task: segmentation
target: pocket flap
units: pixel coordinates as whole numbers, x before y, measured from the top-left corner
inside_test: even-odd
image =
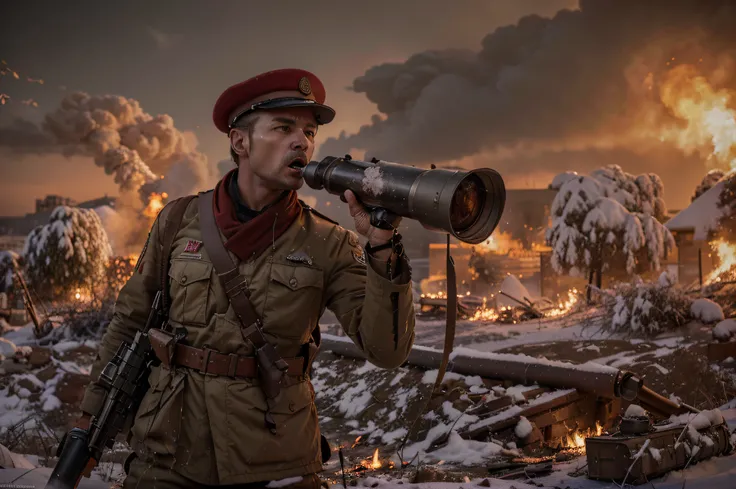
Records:
[[[323,274],[322,270],[311,268],[304,266],[296,266],[274,263],[272,266],[272,280],[280,283],[288,287],[293,290],[297,290],[306,287],[314,287],[323,288]]]
[[[296,384],[288,386],[283,386],[279,394],[271,404],[270,411],[276,414],[292,414],[297,412],[312,404],[313,400],[312,392],[307,381],[303,381]],[[268,405],[261,391],[261,386],[258,384],[235,382],[228,385],[228,391],[235,401],[233,405],[243,406],[248,404],[259,410],[264,412],[268,409]]]
[[[213,268],[213,263],[192,260],[180,259],[174,259],[169,269],[169,275],[173,280],[182,285],[187,285],[196,282],[210,279]]]

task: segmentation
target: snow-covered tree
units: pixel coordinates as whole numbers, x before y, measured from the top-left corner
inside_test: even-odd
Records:
[[[592,172],[590,176],[604,187],[605,196],[619,202],[628,212],[647,214],[651,215],[661,222],[666,214],[666,205],[664,201],[664,186],[659,176],[653,173],[647,173],[635,176],[626,172],[618,165],[609,165]],[[575,172],[569,171],[556,175],[549,187],[550,189],[559,190],[566,182],[581,176]]]
[[[619,180],[626,188],[605,178],[565,175],[561,184],[552,205],[552,224],[546,233],[546,241],[552,248],[551,264],[558,273],[576,276],[587,275],[591,284],[596,275],[596,285],[601,286],[602,273],[610,269],[625,270],[627,274],[639,273],[648,269],[659,270],[660,260],[675,244],[671,234],[653,215],[661,204],[656,203],[661,190],[652,190],[648,195],[656,198],[649,200],[643,198],[645,192],[634,189],[648,188],[645,183],[656,180],[647,177],[640,180],[641,184],[634,183],[634,187],[629,186],[623,178]],[[641,209],[650,212],[631,212],[621,201],[622,199],[633,209]]]
[[[701,182],[696,189],[694,195],[691,199],[691,202],[712,188],[725,174],[724,170],[715,169],[709,171],[703,178]]]
[[[92,292],[95,285],[100,283],[105,275],[107,263],[112,253],[111,247],[99,217],[93,210],[59,205],[52,213],[48,224],[36,227],[27,237],[23,252],[29,280],[40,294],[55,298],[67,298],[75,294],[77,288],[87,292]]]

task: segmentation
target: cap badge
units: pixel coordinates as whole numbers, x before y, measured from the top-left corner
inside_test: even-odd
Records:
[[[301,93],[305,95],[309,95],[311,92],[311,85],[308,78],[306,77],[302,77],[299,81],[298,88]]]

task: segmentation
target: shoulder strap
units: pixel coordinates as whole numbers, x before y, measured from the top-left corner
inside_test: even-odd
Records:
[[[237,265],[233,262],[224,245],[215,221],[213,206],[213,194],[211,190],[199,194],[199,215],[202,237],[206,249],[234,310],[241,322],[241,329],[244,339],[248,339],[259,349],[267,343],[260,327],[262,322],[247,295],[247,289],[245,281],[239,272]]]
[[[304,202],[300,200],[299,201],[302,206],[302,208],[326,220],[327,221],[336,225],[339,225],[339,222],[336,221],[322,213],[318,211]]]
[[[162,243],[162,249],[160,257],[160,279],[162,294],[162,310],[168,312],[169,304],[170,300],[168,286],[168,272],[170,264],[170,258],[171,248],[178,232],[186,209],[191,201],[196,196],[190,195],[176,200],[171,203],[171,209],[166,219]]]

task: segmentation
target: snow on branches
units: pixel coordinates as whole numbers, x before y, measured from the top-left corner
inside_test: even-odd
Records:
[[[691,308],[692,300],[683,292],[673,285],[673,280],[667,277],[665,271],[657,283],[631,283],[620,284],[615,287],[611,296],[606,296],[604,300],[604,307],[608,321],[606,321],[612,331],[627,333],[636,336],[648,337],[656,335],[664,331],[676,329],[687,323],[692,317]]]
[[[705,298],[693,299],[675,285],[675,280],[667,272],[663,272],[656,283],[645,283],[638,279],[631,283],[618,284],[604,298],[603,304],[607,319],[606,323],[610,330],[641,337],[651,337],[663,332],[676,329],[693,320],[697,320],[704,324],[723,322],[724,314],[721,308],[717,303]],[[716,338],[730,326],[726,324],[713,332]]]
[[[551,264],[558,273],[568,273],[574,276],[595,272],[600,276],[603,271],[615,268],[625,270],[628,274],[639,273],[648,269],[659,270],[660,260],[675,244],[672,235],[661,223],[659,219],[664,216],[666,207],[662,198],[663,188],[660,178],[653,174],[634,176],[623,172],[619,166],[611,165],[595,171],[588,177],[569,172],[556,176],[550,188],[558,188],[558,193],[552,204],[552,226],[546,230],[546,239],[552,250]]]
[[[112,253],[111,247],[99,217],[93,210],[59,205],[51,214],[48,224],[36,227],[27,237],[23,252],[29,279],[39,293],[52,297],[66,297],[76,292],[76,288],[91,292],[94,286],[105,276],[107,263]]]

